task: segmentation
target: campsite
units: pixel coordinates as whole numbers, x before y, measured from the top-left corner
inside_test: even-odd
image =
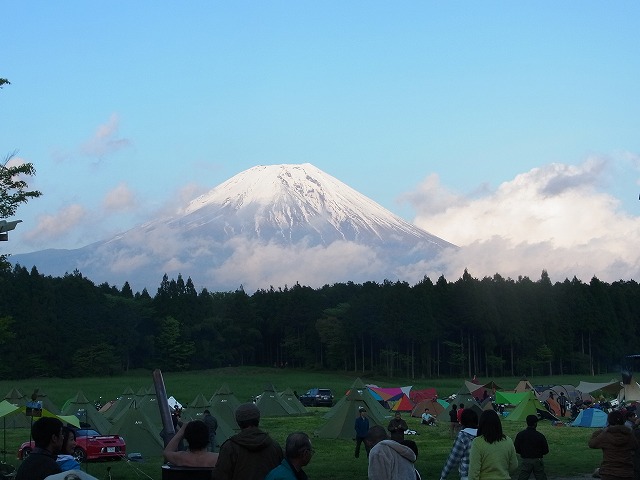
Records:
[[[459,401],[465,401],[464,388],[468,389],[469,379],[455,378],[413,381],[401,378],[361,378],[355,373],[312,372],[294,369],[242,367],[183,373],[167,372],[164,376],[167,394],[173,396],[184,406],[184,418],[197,418],[205,406],[211,406],[223,396],[225,405],[233,397],[242,403],[263,395],[269,412],[262,415],[261,426],[282,445],[288,433],[302,430],[312,435],[316,455],[306,469],[311,479],[337,479],[366,478],[366,459],[353,459],[354,444],[351,431],[358,407],[364,403],[370,407],[372,424],[388,422],[392,414],[363,385],[373,384],[392,393],[397,386],[413,385],[412,391],[436,391],[439,399],[457,393]],[[28,394],[35,389],[46,394],[48,404],[61,407],[66,403],[68,412],[86,401],[91,405],[96,401],[106,404],[120,397],[106,412],[114,408],[108,423],[121,426],[125,441],[129,436],[132,445],[146,445],[145,449],[127,449],[128,454],[140,451],[142,459],[85,463],[84,468],[98,478],[106,478],[108,468],[112,479],[160,478],[161,443],[154,431],[158,425],[144,425],[137,431],[124,430],[127,415],[138,425],[157,414],[154,393],[149,391],[152,384],[151,372],[138,371],[129,375],[103,378],[65,379],[44,378],[16,381],[0,381],[0,391],[5,395],[15,390]],[[568,423],[543,420],[538,427],[548,438],[551,452],[545,459],[549,477],[554,478],[588,475],[598,466],[602,452],[587,448],[587,441],[595,428],[570,427]],[[449,423],[440,421],[437,427],[421,426],[419,418],[411,416],[411,411],[403,411],[402,416],[417,434],[411,438],[418,444],[420,451],[417,465],[424,478],[437,478],[453,442],[449,435]],[[276,408],[273,404],[273,391],[286,393],[284,403],[291,402],[290,391],[304,392],[313,385],[331,388],[335,396],[335,407],[306,407],[306,413],[294,412],[292,407]],[[11,417],[5,417],[4,437],[6,449],[1,460],[12,465],[18,465],[16,454],[18,446],[29,437],[27,425],[9,426]],[[586,378],[576,376],[534,377],[527,380],[534,385],[577,385],[581,382],[609,382],[610,375]],[[508,415],[503,422],[504,431],[512,437],[525,426],[524,419],[507,421]],[[514,377],[490,379],[505,390],[512,389],[523,379]],[[233,430],[232,415],[220,416],[222,428]],[[140,398],[149,395],[146,403],[132,402],[137,393]]]

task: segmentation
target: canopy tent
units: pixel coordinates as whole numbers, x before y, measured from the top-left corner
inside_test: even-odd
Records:
[[[338,439],[336,438],[350,439],[354,438],[355,434],[354,426],[355,420],[359,415],[359,408],[366,408],[370,426],[380,425],[386,428],[388,421],[384,416],[380,416],[374,406],[379,404],[368,392],[366,388],[361,389],[351,388],[345,397],[332,408],[332,414],[327,420],[325,424],[316,432],[316,436],[323,438],[327,438]]]
[[[505,417],[504,420],[509,421],[526,421],[526,417],[529,415],[539,415],[543,418],[551,420],[559,420],[553,414],[549,412],[543,404],[538,400],[533,392],[528,392],[528,398],[523,399],[516,407],[516,408]]]
[[[576,418],[571,424],[571,426],[601,428],[606,426],[607,422],[607,414],[603,411],[599,409],[595,408],[589,408],[581,411]]]

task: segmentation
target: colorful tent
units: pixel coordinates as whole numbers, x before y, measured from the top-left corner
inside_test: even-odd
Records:
[[[427,388],[420,390],[412,389],[409,394],[409,397],[414,404],[417,404],[424,400],[432,400],[438,398],[437,390],[434,388]]]
[[[571,424],[571,426],[601,428],[606,426],[607,422],[607,414],[603,411],[599,409],[593,408],[589,408],[581,411],[576,418]]]
[[[393,404],[391,400],[388,402],[391,406],[391,411],[398,412],[410,412],[413,410],[414,406],[413,402],[405,395],[403,393],[398,400],[393,400]]]

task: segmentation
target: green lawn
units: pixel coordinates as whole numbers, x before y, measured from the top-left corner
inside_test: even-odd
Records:
[[[338,400],[358,375],[351,373],[312,372],[287,369],[255,368],[247,367],[198,372],[163,374],[167,392],[186,405],[200,393],[209,399],[222,383],[227,383],[241,402],[262,392],[266,384],[274,384],[279,391],[289,387],[301,393],[314,386],[331,388]],[[124,376],[101,378],[73,379],[55,379],[43,378],[21,381],[0,381],[0,392],[7,392],[16,386],[27,396],[37,387],[46,393],[56,405],[60,405],[81,390],[90,401],[101,397],[105,401],[116,398],[125,388],[130,387],[135,391],[152,386],[151,372],[136,372]],[[589,473],[599,464],[602,452],[590,450],[587,446],[587,440],[593,430],[566,426],[556,427],[545,421],[540,421],[538,429],[548,437],[551,453],[545,457],[548,475],[552,477],[565,477]],[[367,472],[366,458],[362,456],[358,459],[353,458],[354,444],[353,440],[330,440],[313,438],[316,453],[306,470],[312,479],[343,479],[366,478]],[[413,439],[417,442],[420,452],[417,465],[424,478],[436,480],[452,445],[447,424],[430,427],[419,425],[419,420],[405,416],[410,427],[420,432]],[[159,456],[139,462],[124,461],[89,463],[85,466],[89,473],[99,478],[107,478],[107,468],[114,479],[160,478],[162,460]],[[260,424],[282,445],[288,433],[300,430],[311,434],[324,423],[323,415],[328,408],[311,408],[306,416],[282,418],[264,418]],[[363,381],[383,386],[412,385],[416,388],[436,387],[441,398],[457,391],[463,379],[425,380],[387,379],[362,377]],[[27,429],[4,429],[2,443],[7,446],[2,460],[17,466],[16,452],[19,444],[30,437]],[[581,380],[596,382],[611,380],[612,374],[598,377],[535,377],[528,379],[534,384],[576,384]],[[505,421],[503,425],[507,434],[513,437],[525,424]],[[496,378],[495,382],[507,390],[513,388],[520,378]],[[458,479],[457,472],[452,472],[448,478]]]

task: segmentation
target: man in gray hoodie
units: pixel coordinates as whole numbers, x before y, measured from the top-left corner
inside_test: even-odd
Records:
[[[368,480],[416,480],[416,470],[415,468],[416,456],[412,449],[393,440],[389,440],[386,432],[384,428],[380,426],[374,426],[369,431],[364,440],[370,449],[369,455],[368,474]]]

